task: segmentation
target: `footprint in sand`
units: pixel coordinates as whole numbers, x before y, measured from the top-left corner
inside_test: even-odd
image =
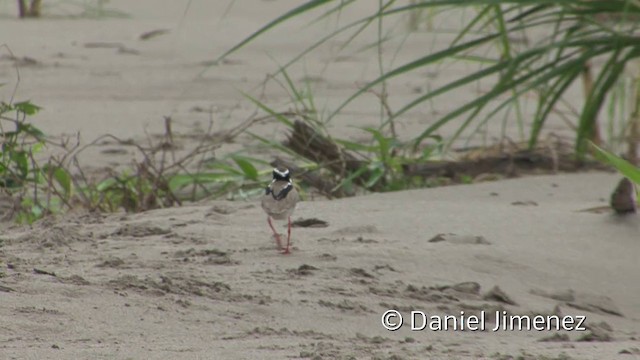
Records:
[[[171,229],[167,227],[162,227],[153,225],[147,222],[142,223],[125,224],[112,233],[112,235],[118,236],[143,237],[158,235],[166,235],[171,233]]]
[[[339,235],[352,235],[371,234],[375,234],[380,233],[376,226],[372,225],[358,225],[354,226],[350,226],[344,227],[334,231],[333,233]]]

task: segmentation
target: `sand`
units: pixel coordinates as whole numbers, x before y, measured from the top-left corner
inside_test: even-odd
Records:
[[[43,220],[30,227],[2,224],[0,296],[0,359],[593,359],[640,358],[639,218],[635,215],[623,217],[581,210],[606,205],[618,175],[593,172],[584,174],[540,176],[494,182],[361,196],[342,200],[300,202],[294,217],[324,219],[327,228],[293,228],[294,252],[288,257],[278,253],[258,201],[207,201],[137,214],[87,214],[80,212]],[[163,116],[173,117],[176,134],[194,132],[213,118],[216,129],[228,128],[248,118],[256,109],[239,91],[259,92],[264,76],[302,50],[321,29],[304,31],[306,19],[296,20],[236,54],[225,65],[210,67],[205,64],[262,24],[300,2],[292,1],[255,1],[248,5],[191,1],[149,1],[111,1],[107,6],[126,12],[131,17],[92,19],[55,16],[55,8],[43,19],[24,21],[7,18],[0,21],[0,35],[16,57],[36,60],[22,64],[16,100],[29,99],[45,108],[33,121],[55,139],[80,132],[85,143],[107,133],[139,141],[162,132]],[[291,71],[296,82],[318,73],[316,101],[327,110],[377,71],[372,52],[349,54],[333,62],[339,51],[328,46]],[[509,315],[585,318],[586,330],[492,331],[495,311]],[[411,331],[410,311],[421,311],[430,316],[488,314],[485,331]],[[376,124],[378,110],[374,98],[350,106],[329,128],[356,139],[363,134],[353,126]],[[136,153],[102,151],[114,147],[108,144],[86,152],[82,161],[93,167],[126,165]],[[408,115],[399,128],[401,136],[410,135],[429,122],[428,108]],[[424,79],[405,79],[389,89],[398,105],[410,98]],[[272,84],[263,99],[281,111],[292,107],[286,93]],[[398,331],[385,330],[380,320],[386,310],[398,310],[406,320]],[[276,140],[283,138],[282,129],[272,122],[255,126],[255,131]],[[0,62],[0,83],[14,78],[14,61],[4,57]],[[229,152],[256,145],[251,138],[242,136],[220,151]],[[141,41],[140,35],[161,28],[169,33]],[[435,82],[460,68],[444,68]],[[5,101],[12,95],[10,86],[0,88]],[[212,110],[212,114],[193,111],[194,106]],[[344,14],[345,19],[359,15],[354,9]],[[558,121],[551,129],[566,132]],[[376,4],[363,2],[361,12]],[[473,88],[459,96],[474,96]],[[398,64],[413,54],[403,53]]]

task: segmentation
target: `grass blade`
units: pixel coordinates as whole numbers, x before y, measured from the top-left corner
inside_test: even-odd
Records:
[[[232,158],[239,167],[240,167],[243,172],[245,177],[249,179],[254,181],[258,181],[258,172],[254,165],[247,158],[239,156],[235,156]]]
[[[255,104],[261,109],[271,115],[276,119],[285,125],[290,128],[293,128],[293,122],[281,114],[275,111],[258,100],[249,95],[245,93],[242,93],[244,96]]]
[[[609,164],[614,167],[623,175],[628,178],[636,184],[640,184],[640,169],[623,159],[603,149],[592,143],[591,142],[591,146],[595,149],[595,155],[599,160]]]
[[[494,34],[470,41],[457,46],[428,55],[392,70],[372,81],[351,96],[334,110],[332,114],[330,114],[328,120],[332,118],[341,110],[353,100],[359,96],[366,92],[374,86],[395,76],[403,74],[444,59],[458,53],[485,43],[498,37],[498,34]]]
[[[232,53],[236,51],[256,38],[279,24],[284,22],[289,19],[311,10],[317,7],[333,1],[334,0],[311,0],[291,10],[267,24],[234,46],[214,61],[217,63]]]

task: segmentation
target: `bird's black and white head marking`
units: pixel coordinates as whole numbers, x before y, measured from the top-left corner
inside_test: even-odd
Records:
[[[290,173],[288,169],[284,169],[274,168],[273,171],[273,181],[284,181],[291,182],[290,177]]]
[[[290,173],[288,169],[273,168],[273,179],[271,183],[266,187],[266,195],[271,194],[274,200],[280,200],[284,199],[293,188],[293,185],[290,178]],[[281,186],[274,187],[276,183],[281,183]]]

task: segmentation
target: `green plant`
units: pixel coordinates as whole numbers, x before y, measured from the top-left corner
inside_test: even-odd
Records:
[[[591,144],[595,150],[596,157],[600,159],[603,162],[612,166],[618,170],[622,175],[628,178],[636,184],[640,185],[640,169],[627,161],[621,157],[615,155],[610,152],[603,149],[594,144]]]
[[[535,146],[549,116],[562,102],[572,84],[582,82],[585,92],[585,100],[575,120],[575,150],[581,158],[587,153],[586,141],[602,142],[597,118],[612,89],[621,77],[627,64],[640,56],[640,40],[636,35],[638,24],[635,20],[640,16],[640,4],[631,0],[592,1],[588,0],[534,0],[525,2],[514,0],[424,0],[403,4],[390,0],[379,3],[377,11],[341,27],[318,40],[280,69],[285,70],[303,56],[323,44],[340,36],[356,37],[365,28],[385,19],[414,15],[426,9],[470,9],[476,12],[475,17],[462,27],[449,47],[422,56],[403,65],[387,70],[354,93],[332,111],[325,121],[335,119],[349,103],[375,87],[402,75],[410,74],[446,61],[465,61],[478,64],[480,69],[460,77],[417,97],[383,120],[383,125],[388,125],[419,105],[442,96],[449,96],[453,91],[482,81],[493,85],[488,91],[474,99],[465,102],[437,119],[412,140],[414,148],[418,148],[424,140],[435,134],[445,125],[455,121],[458,130],[446,141],[447,147],[473,124],[480,126],[494,119],[497,114],[514,109],[520,122],[524,119],[519,105],[523,96],[533,94],[536,100],[536,110],[530,123],[531,129],[527,136],[530,148]],[[270,22],[220,56],[218,61],[238,50],[274,27],[294,17],[324,8],[318,17],[322,18],[353,5],[355,1],[310,0],[304,3]],[[523,47],[511,41],[511,36],[541,29],[550,29],[536,42]],[[478,56],[479,51],[487,46],[493,46],[498,50],[496,56]],[[604,60],[604,66],[593,66],[595,58]]]
[[[63,204],[71,198],[71,177],[68,171],[52,156],[43,166],[37,159],[48,144],[45,134],[27,121],[28,117],[36,114],[40,108],[28,101],[13,103],[0,103],[0,131],[3,136],[0,157],[0,188],[13,197],[21,199],[17,215],[18,222],[30,223],[46,214],[59,211]],[[13,129],[8,128],[13,125]]]
[[[107,135],[99,138],[84,147],[79,148],[79,135],[75,146],[69,148],[65,140],[61,145],[50,142],[45,134],[29,122],[29,117],[34,115],[41,109],[30,102],[0,103],[0,133],[4,136],[0,152],[0,190],[18,203],[16,207],[16,221],[23,223],[31,223],[49,214],[54,214],[79,206],[94,211],[116,211],[121,208],[129,212],[139,212],[161,207],[180,205],[185,200],[193,201],[206,196],[249,196],[262,190],[266,173],[257,171],[256,165],[265,163],[237,153],[216,159],[214,152],[222,142],[228,141],[246,129],[251,121],[244,123],[216,138],[210,130],[200,136],[199,145],[180,157],[175,152],[175,136],[171,131],[171,118],[165,118],[166,131],[159,141],[150,141],[149,146],[145,147]],[[112,169],[101,180],[86,176],[79,160],[83,150],[108,139],[122,146],[133,146],[138,152],[138,159],[131,166],[120,170]],[[48,155],[42,150],[55,146],[63,155]]]
[[[420,177],[406,177],[405,168],[414,164],[429,161],[441,155],[442,145],[441,138],[433,137],[434,144],[427,144],[416,157],[410,143],[399,141],[396,136],[385,135],[381,130],[373,128],[363,128],[362,130],[372,135],[372,141],[368,145],[340,139],[334,140],[345,148],[359,154],[367,162],[360,169],[350,174],[341,181],[341,186],[352,187],[353,179],[361,175],[366,171],[370,175],[362,187],[369,190],[391,191],[428,186]]]
[[[426,182],[419,176],[405,176],[405,168],[414,164],[426,161],[442,154],[442,139],[436,135],[429,138],[435,142],[430,143],[417,153],[413,150],[410,143],[399,141],[394,133],[389,134],[380,128],[366,127],[359,129],[369,135],[371,140],[365,144],[331,136],[325,127],[325,121],[322,117],[323,113],[316,110],[313,100],[313,92],[307,83],[304,89],[298,88],[284,70],[280,72],[285,81],[279,83],[290,95],[295,110],[282,113],[276,111],[263,102],[245,94],[248,99],[291,132],[290,138],[296,136],[295,124],[291,118],[296,118],[307,124],[309,130],[324,138],[327,146],[350,152],[350,160],[341,159],[339,155],[331,160],[321,156],[317,157],[308,153],[306,158],[299,153],[284,145],[249,132],[255,138],[267,147],[290,156],[303,164],[305,171],[312,172],[324,169],[330,169],[323,177],[335,178],[336,182],[335,186],[327,195],[333,196],[337,192],[344,194],[355,194],[355,186],[374,191],[391,191],[417,187],[429,186],[432,182]],[[354,168],[343,163],[353,161],[360,163]],[[381,99],[385,111],[391,113],[391,108]],[[334,152],[326,147],[322,150],[312,150],[311,153],[318,151]],[[291,140],[289,142],[309,141],[304,139]],[[335,162],[343,162],[342,166]]]
[[[22,102],[11,104],[2,102],[0,105],[0,117],[5,123],[1,125],[0,131],[2,131],[3,136],[3,140],[0,157],[0,186],[11,189],[24,186],[27,181],[36,179],[33,177],[28,176],[33,175],[30,169],[30,159],[32,155],[38,153],[45,144],[44,139],[44,135],[40,130],[25,122],[27,116],[31,116],[38,112],[40,108],[28,102]],[[14,130],[7,130],[7,122],[15,126]]]
[[[264,184],[255,165],[259,160],[237,154],[216,158],[215,153],[221,142],[227,141],[243,131],[248,124],[242,124],[216,140],[210,130],[200,135],[199,142],[192,150],[180,156],[175,152],[177,135],[171,132],[171,118],[165,118],[165,132],[159,141],[152,141],[145,147],[130,141],[125,141],[111,135],[102,136],[86,146],[92,146],[108,139],[123,147],[133,147],[137,152],[137,158],[130,167],[119,170],[111,169],[101,180],[95,181],[85,175],[78,159],[85,147],[76,153],[72,159],[78,176],[74,181],[78,202],[88,209],[100,211],[115,211],[122,208],[129,212],[139,212],[157,208],[181,205],[183,201],[195,201],[204,197],[237,196],[245,196],[247,191],[252,192]]]
[[[225,196],[231,199],[238,197],[243,198],[249,197],[261,193],[264,189],[266,176],[271,173],[271,169],[266,168],[269,166],[265,161],[250,157],[238,154],[231,154],[226,157],[209,162],[204,165],[207,171],[192,175],[181,174],[172,178],[172,183],[177,187],[196,184],[207,187],[210,196],[215,197]],[[266,170],[259,171],[255,165],[262,165]]]

